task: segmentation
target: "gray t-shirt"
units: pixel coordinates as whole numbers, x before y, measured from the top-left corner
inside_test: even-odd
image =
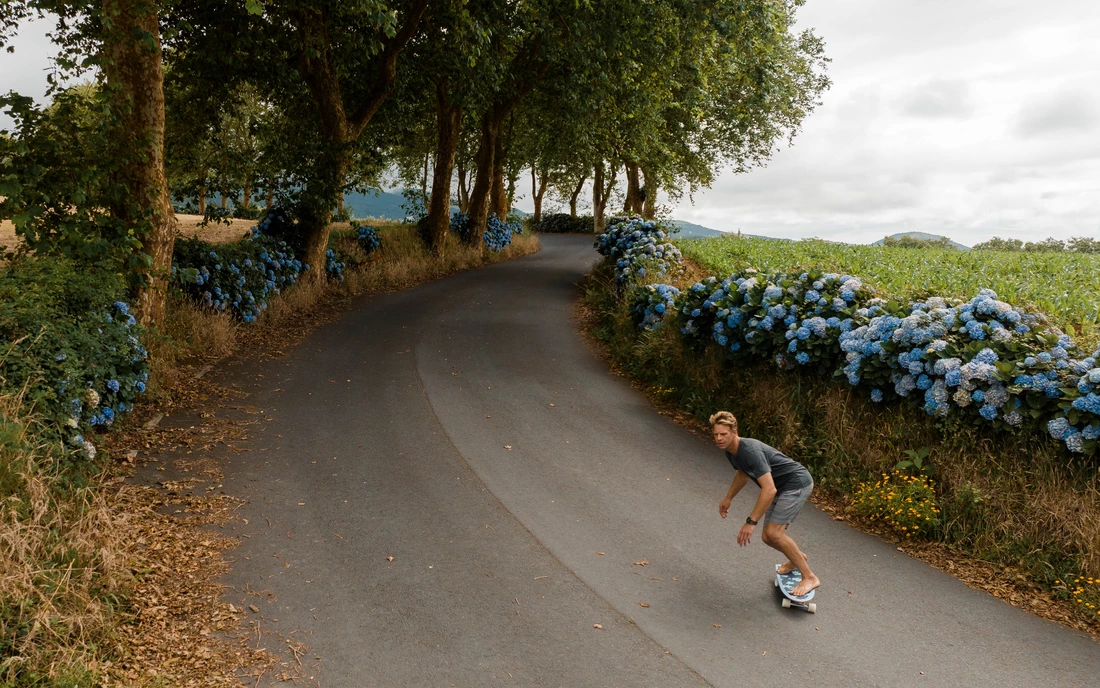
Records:
[[[726,455],[732,466],[746,474],[759,486],[758,478],[771,471],[773,481],[778,493],[798,490],[812,485],[812,479],[808,471],[803,466],[767,444],[751,438],[740,438],[740,443],[736,454],[726,451]]]

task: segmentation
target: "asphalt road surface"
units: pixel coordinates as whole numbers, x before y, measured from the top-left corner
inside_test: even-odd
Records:
[[[258,605],[273,650],[287,637],[309,644],[303,670],[324,686],[773,686],[781,682],[818,686],[1095,686],[1100,684],[1100,649],[1091,639],[1007,605],[807,506],[791,530],[823,580],[816,614],[781,609],[772,569],[781,557],[758,541],[740,550],[735,535],[757,496],[751,485],[735,500],[729,520],[720,520],[716,509],[733,475],[726,458],[706,440],[673,424],[595,356],[575,329],[576,283],[598,258],[588,237],[544,236],[540,253],[389,295],[364,298],[335,322],[319,329],[283,359],[248,365],[226,376],[251,393],[250,403],[265,413],[248,451],[228,461],[227,486],[250,501],[227,530],[243,540],[225,582],[235,589],[226,598],[241,606]]]

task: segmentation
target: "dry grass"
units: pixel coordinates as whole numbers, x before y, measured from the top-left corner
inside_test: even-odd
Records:
[[[127,546],[117,537],[118,526],[108,507],[108,483],[102,478],[80,487],[68,485],[56,458],[57,451],[37,440],[30,430],[33,422],[20,416],[21,398],[13,395],[0,396],[0,471],[4,497],[0,507],[0,679],[6,685],[19,684],[29,671],[42,672],[49,678],[79,680],[87,674],[86,665],[100,655],[103,648],[115,646],[114,613],[131,575],[127,565]]]
[[[228,224],[210,222],[204,228],[201,224],[203,217],[200,215],[176,214],[178,236],[184,237],[195,237],[214,243],[226,243],[240,240],[249,232],[250,228],[257,224],[257,220],[233,219],[229,220]],[[14,249],[21,243],[21,239],[16,235],[15,228],[11,220],[0,221],[0,249],[5,248]],[[331,227],[335,230],[346,229],[349,223],[334,223]]]

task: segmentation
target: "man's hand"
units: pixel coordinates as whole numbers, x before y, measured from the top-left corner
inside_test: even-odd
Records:
[[[719,513],[722,519],[727,518],[731,504],[731,500],[725,499],[719,504]]]
[[[751,541],[751,537],[754,531],[755,526],[747,523],[742,526],[737,539],[738,544],[742,547],[748,545]]]

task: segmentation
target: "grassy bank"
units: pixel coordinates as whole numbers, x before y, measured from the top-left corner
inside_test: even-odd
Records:
[[[738,366],[731,362],[723,348],[710,340],[698,347],[686,343],[678,328],[667,326],[650,331],[637,327],[628,305],[617,292],[612,267],[605,263],[590,276],[584,300],[592,315],[591,333],[605,344],[612,362],[646,388],[656,401],[687,413],[699,425],[716,409],[729,409],[738,416],[743,434],[766,441],[808,465],[822,495],[850,520],[862,521],[852,497],[861,482],[874,483],[908,457],[906,451],[928,450],[940,523],[919,539],[939,545],[943,556],[958,553],[989,563],[997,584],[1009,581],[1007,596],[1021,594],[1021,604],[1074,625],[1098,627],[1095,606],[1100,601],[1099,588],[1090,585],[1077,594],[1074,580],[1100,577],[1100,483],[1094,463],[1070,457],[1058,444],[1029,433],[1005,433],[928,415],[914,408],[876,405],[866,396],[824,377],[805,371],[784,372],[771,365]],[[912,534],[894,530],[881,519],[861,518],[864,524],[902,542],[913,542]]]
[[[216,577],[228,568],[223,553],[234,544],[205,527],[230,517],[235,500],[228,496],[185,497],[174,487],[148,488],[130,483],[126,450],[141,448],[141,454],[157,454],[172,444],[192,444],[194,429],[145,431],[141,425],[157,413],[183,407],[206,413],[217,400],[208,383],[194,379],[196,369],[230,357],[277,356],[314,327],[338,315],[355,296],[407,288],[451,273],[521,256],[538,250],[537,236],[518,236],[506,250],[493,253],[449,241],[443,260],[429,255],[411,226],[380,224],[381,247],[370,255],[363,254],[351,230],[337,229],[331,242],[348,258],[343,281],[302,282],[274,297],[258,321],[248,324],[178,294],[171,295],[167,317],[158,331],[144,333],[144,343],[149,352],[149,384],[130,414],[115,421],[110,432],[88,436],[101,450],[80,463],[57,439],[53,423],[37,413],[21,390],[8,387],[0,371],[0,686],[227,685],[249,676],[256,679],[274,660],[265,652],[238,639],[243,611],[221,601]],[[214,476],[217,466],[202,468]]]

